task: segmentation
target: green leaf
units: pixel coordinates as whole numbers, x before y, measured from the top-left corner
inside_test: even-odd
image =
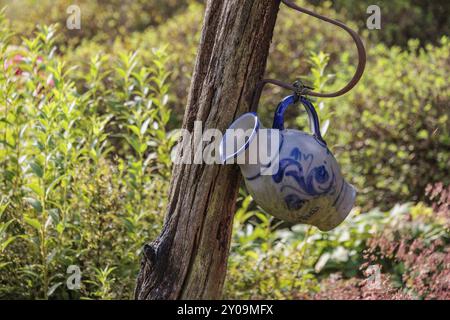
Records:
[[[38,182],[33,182],[27,185],[38,197],[42,197],[44,194],[43,190],[39,184]]]
[[[129,125],[127,126],[135,135],[140,136],[140,131],[138,127],[134,125]]]
[[[0,202],[0,218],[1,218],[3,214],[6,210],[7,206],[8,208],[9,202],[3,203],[4,199],[3,198]]]
[[[144,154],[147,149],[147,147],[148,147],[146,143],[141,143],[143,144],[140,144],[139,150],[141,154]]]
[[[40,231],[42,226],[40,222],[37,219],[28,217],[29,216],[25,216],[24,219],[25,222],[34,228],[38,231]]]
[[[129,218],[125,218],[121,219],[128,232],[134,232],[135,228],[134,224],[130,220]]]
[[[89,154],[92,159],[96,162],[98,161],[98,158],[96,150],[93,148],[92,147],[89,151]]]
[[[56,232],[57,230],[58,234],[62,234],[62,232],[63,232],[65,228],[62,222],[59,222],[56,226]]]
[[[4,223],[0,223],[0,235],[1,237],[3,233],[4,234],[9,226],[14,220],[10,220]]]
[[[69,175],[67,174],[65,174],[58,177],[51,182],[46,191],[45,196],[47,198],[49,194],[61,180],[67,176]]]
[[[4,178],[8,181],[13,181],[13,180],[15,177],[15,173],[13,171],[9,170],[4,170],[3,172]]]
[[[12,126],[12,123],[8,121],[5,117],[1,117],[0,120],[0,122],[4,123],[10,126]]]
[[[33,172],[34,173],[40,178],[44,177],[43,176],[43,171],[42,166],[37,162],[35,161],[31,163],[30,166]]]
[[[40,201],[36,199],[28,197],[27,197],[23,199],[30,204],[38,213],[41,213],[42,211],[42,205]]]
[[[61,222],[59,222],[56,226],[56,231],[60,234],[62,234],[64,230],[64,224]]]
[[[17,237],[18,236],[11,236],[4,241],[0,242],[0,252],[3,252],[9,244],[13,242]]]
[[[56,208],[51,208],[53,209],[48,210],[50,216],[52,220],[53,224],[57,225],[60,221],[59,210]]]
[[[140,145],[137,139],[131,137],[127,139],[130,144],[137,153],[139,153],[141,148],[140,149]]]

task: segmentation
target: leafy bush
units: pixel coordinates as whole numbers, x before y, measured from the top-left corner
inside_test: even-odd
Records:
[[[366,21],[369,16],[366,12],[370,5],[376,4],[380,7],[381,13],[381,29],[370,31],[367,33],[374,42],[381,41],[389,45],[397,45],[407,47],[409,39],[416,38],[420,40],[422,44],[431,42],[435,44],[439,43],[442,36],[450,34],[450,19],[448,13],[450,9],[449,1],[443,0],[432,1],[412,0],[379,1],[375,3],[372,1],[332,0],[332,7],[347,19],[354,21],[358,23],[358,27],[362,30],[366,28]],[[316,5],[323,1],[315,0],[307,0]]]
[[[351,174],[353,182],[359,187],[362,203],[368,208],[375,206],[387,207],[405,199],[415,201],[424,199],[424,192],[427,184],[440,181],[446,185],[450,184],[450,120],[448,110],[450,102],[450,89],[447,82],[450,66],[450,41],[444,37],[439,46],[428,45],[423,49],[418,49],[415,41],[410,42],[409,51],[403,51],[395,47],[388,49],[383,45],[379,45],[369,50],[370,59],[366,73],[359,85],[350,93],[329,103],[331,109],[336,110],[330,128],[331,141],[335,144],[335,149],[341,151],[337,156],[347,172]]]
[[[180,117],[184,114],[183,110],[185,106],[198,45],[205,6],[192,2],[185,11],[154,28],[150,28],[143,32],[137,32],[123,39],[117,39],[112,45],[89,41],[85,41],[77,48],[67,51],[68,59],[75,62],[87,58],[97,51],[112,52],[119,50],[133,51],[138,49],[144,57],[154,46],[167,46],[167,50],[170,55],[169,67],[173,82],[178,84],[172,88],[175,98],[172,104]],[[347,36],[345,32],[336,32],[336,28],[306,15],[299,14],[283,7],[280,13],[280,18],[277,23],[270,55],[267,76],[282,79],[286,81],[293,81],[302,75],[308,74],[310,67],[307,61],[311,53],[321,51],[330,52],[330,64],[334,67],[341,52],[354,47],[351,38]],[[263,96],[262,105],[269,105],[272,111],[274,106],[286,92],[271,86]],[[336,16],[336,12],[326,7],[318,7],[316,11],[329,16]],[[356,53],[352,50],[349,54],[353,58]],[[293,31],[302,30],[301,34]],[[266,107],[259,110],[265,112]]]
[[[167,68],[170,73],[170,80],[177,85],[171,87],[172,98],[171,103],[174,110],[174,126],[180,127],[190,85],[190,80],[193,70],[193,66],[195,61],[202,22],[204,6],[194,2],[182,13],[168,20],[163,24],[157,27],[148,29],[142,32],[135,32],[124,38],[118,38],[112,43],[104,43],[87,39],[83,40],[80,45],[75,48],[68,48],[64,50],[64,55],[69,64],[78,64],[82,61],[89,61],[91,57],[100,51],[104,54],[109,54],[113,55],[119,51],[138,51],[143,65],[150,64],[152,59],[152,52],[154,48],[160,48],[164,47],[168,55]],[[84,65],[78,72],[81,75],[86,72],[88,66]],[[179,27],[183,24],[183,28]]]
[[[80,81],[82,89],[77,89],[71,77],[75,66],[68,68],[60,57],[55,56],[53,41],[54,28],[44,28],[33,38],[24,40],[20,47],[9,46],[10,32],[2,20],[0,56],[3,70],[0,77],[1,96],[0,109],[0,250],[0,297],[17,298],[131,298],[138,266],[142,241],[155,237],[161,224],[170,170],[169,152],[172,142],[165,128],[169,120],[166,55],[162,50],[153,52],[151,65],[143,67],[137,54],[119,52],[117,56],[91,57],[88,70]],[[77,265],[82,270],[82,285],[80,291],[70,291],[65,289],[66,271],[70,265]]]
[[[78,44],[83,39],[95,39],[101,41],[113,42],[115,37],[120,36],[126,38],[130,32],[141,31],[150,26],[165,24],[167,19],[185,10],[188,5],[203,2],[196,0],[157,0],[147,1],[143,0],[125,1],[112,0],[107,1],[101,0],[90,1],[80,0],[75,3],[65,0],[50,1],[46,0],[37,1],[25,0],[18,0],[14,1],[0,0],[0,7],[8,6],[7,15],[12,21],[14,29],[18,32],[28,34],[33,29],[35,24],[51,24],[58,23],[64,26],[69,15],[66,11],[69,6],[75,4],[81,9],[82,25],[82,30],[73,30],[63,29],[63,34],[59,39],[61,43]],[[434,1],[423,1],[419,0],[409,1],[402,0],[388,1],[381,1],[377,3],[381,9],[381,29],[369,31],[365,25],[368,17],[367,8],[374,3],[367,1],[336,0],[328,1],[310,0],[306,1],[296,0],[298,4],[313,10],[318,11],[328,8],[334,9],[327,12],[331,16],[339,16],[342,21],[351,21],[374,42],[381,41],[389,45],[398,45],[406,47],[410,38],[418,38],[423,44],[431,42],[437,44],[442,36],[450,33],[450,23],[448,13],[450,8],[448,2],[444,0]],[[303,19],[301,14],[291,12],[282,6],[281,15],[284,19],[279,19],[278,23],[292,23],[291,15],[295,15],[295,19]],[[293,36],[299,36],[294,31]],[[308,25],[305,30],[308,34]]]
[[[328,299],[421,298],[444,299],[448,298],[448,275],[450,271],[449,232],[450,221],[448,196],[450,191],[441,189],[434,189],[437,205],[434,210],[421,203],[397,205],[389,211],[382,211],[375,209],[363,214],[354,209],[347,221],[331,232],[323,233],[312,227],[297,225],[288,230],[273,223],[273,219],[263,214],[255,207],[250,197],[241,197],[241,207],[236,213],[233,238],[224,297],[234,299],[271,299],[313,298]],[[375,269],[382,271],[378,276],[371,278]]]
[[[6,14],[12,21],[12,28],[18,33],[29,35],[31,30],[34,30],[36,24],[46,25],[58,23],[62,26],[66,26],[66,21],[69,16],[67,9],[72,5],[76,5],[80,8],[81,18],[81,30],[70,30],[66,28],[61,28],[62,33],[58,39],[61,44],[77,45],[82,39],[94,39],[101,42],[112,42],[116,36],[127,36],[130,32],[142,30],[150,26],[162,23],[174,14],[186,7],[188,0],[135,0],[131,1],[111,0],[79,0],[75,2],[66,0],[42,0],[38,2],[31,0],[22,0],[14,1],[0,0],[0,8],[7,6]]]

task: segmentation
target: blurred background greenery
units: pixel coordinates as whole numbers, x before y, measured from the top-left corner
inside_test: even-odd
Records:
[[[171,169],[170,153],[175,143],[185,107],[204,11],[203,2],[191,0],[77,1],[0,1],[0,7],[6,6],[0,22],[0,52],[2,64],[0,81],[0,298],[41,298],[88,299],[132,298],[142,245],[158,235],[162,224]],[[320,13],[346,22],[363,36],[368,52],[367,71],[358,86],[340,99],[315,99],[327,141],[342,167],[344,174],[359,190],[357,205],[345,223],[327,234],[305,226],[286,226],[262,212],[242,188],[239,198],[224,296],[228,298],[349,298],[415,298],[424,299],[449,298],[450,154],[449,20],[450,4],[446,1],[330,1],[295,1]],[[274,36],[267,72],[268,76],[289,81],[301,78],[325,92],[340,87],[352,76],[356,57],[353,43],[346,34],[313,18],[281,8]],[[270,125],[275,106],[287,93],[277,88],[266,88],[259,110],[266,125]],[[81,30],[68,30],[65,25],[68,5],[77,4],[81,10]],[[372,4],[381,6],[381,30],[366,29],[367,7]],[[78,265],[82,271],[81,290],[69,290],[66,285],[68,265]],[[289,127],[306,127],[306,119],[301,110],[291,109]]]

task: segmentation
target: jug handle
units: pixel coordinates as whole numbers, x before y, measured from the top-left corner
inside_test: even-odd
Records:
[[[285,129],[284,124],[284,114],[287,108],[291,105],[296,104],[299,100],[303,105],[308,113],[310,127],[314,137],[320,142],[326,145],[326,143],[321,134],[320,128],[320,124],[318,116],[316,111],[312,103],[306,97],[295,94],[286,97],[281,101],[277,107],[274,118],[273,127],[274,129],[283,130]]]

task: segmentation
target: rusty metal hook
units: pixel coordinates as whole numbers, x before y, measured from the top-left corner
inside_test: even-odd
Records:
[[[303,94],[318,97],[328,98],[341,96],[351,90],[359,81],[363,75],[366,63],[366,53],[364,45],[359,35],[353,30],[341,22],[321,15],[301,7],[300,7],[289,0],[281,0],[286,6],[292,9],[309,15],[332,24],[337,26],[343,29],[350,34],[356,45],[358,53],[358,59],[359,59],[357,68],[351,80],[341,89],[335,92],[329,93],[323,93],[315,92],[309,88],[304,87]],[[277,80],[273,79],[262,79],[256,86],[253,97],[251,108],[252,111],[256,111],[263,89],[266,84],[271,84],[296,92],[298,91],[298,86]]]

